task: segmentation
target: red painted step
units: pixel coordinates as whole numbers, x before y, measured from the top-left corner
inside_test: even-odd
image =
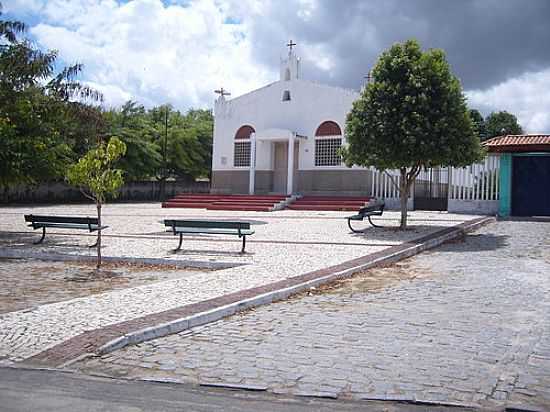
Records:
[[[174,197],[174,199],[189,200],[201,199],[204,200],[220,200],[224,199],[231,200],[283,200],[287,198],[287,196],[277,195],[222,195],[178,195]]]
[[[204,204],[185,203],[181,203],[168,201],[163,203],[162,204],[162,208],[197,208],[206,209],[206,205]]]
[[[297,210],[320,211],[356,211],[363,206],[353,207],[349,206],[331,205],[318,206],[302,205],[290,205],[288,209],[293,210]]]
[[[224,210],[247,211],[271,211],[279,203],[287,199],[287,196],[281,195],[222,195],[200,194],[181,194],[163,203],[161,207],[174,208],[204,208],[210,210]]]
[[[335,196],[304,196],[288,206],[288,209],[295,210],[342,211],[355,211],[366,204],[370,199],[369,197]]]
[[[267,212],[271,211],[273,206],[262,206],[244,205],[246,204],[240,205],[217,205],[213,204],[215,205],[211,205],[206,209],[211,210],[222,210],[245,211],[260,211]]]

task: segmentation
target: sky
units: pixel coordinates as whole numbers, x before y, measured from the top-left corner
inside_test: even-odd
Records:
[[[215,97],[214,90],[223,87],[236,96],[278,80],[280,58],[288,53],[285,44],[292,38],[297,44],[295,51],[302,60],[302,78],[335,86],[358,89],[380,53],[396,42],[416,38],[424,48],[443,48],[454,73],[461,81],[470,106],[486,115],[493,111],[506,110],[516,115],[527,133],[550,133],[550,0],[179,0],[1,0],[7,17],[24,21],[29,26],[28,35],[40,48],[58,50],[62,64],[84,63],[84,71],[80,80],[103,92],[106,106],[117,106],[131,99],[148,106],[170,103],[180,110],[212,107]]]

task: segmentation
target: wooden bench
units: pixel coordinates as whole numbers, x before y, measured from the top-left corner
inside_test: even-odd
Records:
[[[179,236],[179,244],[175,251],[181,250],[183,235],[184,233],[191,234],[218,234],[235,235],[242,239],[242,246],[241,253],[245,253],[246,239],[246,235],[251,235],[255,233],[250,227],[250,222],[228,221],[211,221],[189,220],[182,220],[166,219],[164,222],[165,226],[170,228],[167,231]]]
[[[362,233],[365,229],[358,230],[353,228],[351,224],[352,221],[363,221],[366,217],[369,222],[373,227],[380,228],[381,226],[374,224],[371,219],[372,216],[382,216],[385,204],[384,202],[380,201],[366,206],[359,209],[358,213],[355,215],[347,217],[348,225],[352,232],[357,233]]]
[[[35,230],[41,228],[43,232],[40,240],[33,244],[39,244],[43,242],[46,234],[46,228],[74,229],[83,230],[88,230],[90,233],[98,230],[107,228],[109,226],[103,226],[99,227],[97,218],[85,217],[57,216],[32,215],[25,215],[25,221],[30,224],[27,225]],[[89,246],[92,247],[96,246],[97,242],[96,244]]]

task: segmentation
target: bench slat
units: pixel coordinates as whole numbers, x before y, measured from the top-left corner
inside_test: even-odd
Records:
[[[215,221],[193,220],[187,220],[165,219],[164,222],[165,226],[169,227],[184,228],[182,227],[193,228],[201,228],[206,229],[210,228],[217,229],[241,229],[241,231],[244,229],[250,229],[250,222],[224,221]]]
[[[198,234],[196,233],[213,234],[222,234],[239,235],[239,229],[228,229],[200,228],[180,227],[176,227],[175,230],[176,233],[193,233]],[[248,229],[241,229],[241,235],[251,235],[255,233],[254,230]],[[173,233],[173,229],[168,229],[167,232]]]
[[[60,216],[31,215],[25,215],[25,221],[31,223],[62,223],[73,224],[98,225],[98,219],[93,217],[82,217]]]
[[[58,228],[75,229],[90,230],[95,231],[99,230],[99,226],[96,224],[87,225],[89,224],[63,223],[54,223],[39,222],[32,224],[27,225],[36,229],[45,227],[48,228]],[[102,225],[100,229],[105,229],[109,226]]]

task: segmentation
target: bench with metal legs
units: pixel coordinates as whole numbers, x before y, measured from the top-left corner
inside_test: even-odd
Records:
[[[183,220],[167,219],[163,222],[168,229],[167,230],[175,235],[179,235],[179,240],[178,247],[173,251],[177,251],[181,250],[184,234],[214,234],[235,235],[242,239],[241,253],[245,253],[246,243],[246,237],[255,233],[250,227],[250,222],[230,221],[216,221],[194,220]]]
[[[43,243],[46,235],[46,229],[49,228],[70,229],[81,230],[87,230],[91,233],[103,229],[108,228],[108,226],[103,226],[99,227],[97,218],[85,217],[59,216],[47,215],[49,216],[41,215],[29,215],[25,215],[25,221],[29,224],[27,225],[35,230],[42,229],[41,239],[32,243],[36,245]],[[91,248],[97,246],[97,240],[93,245],[89,246]]]
[[[355,229],[350,222],[355,221],[363,221],[366,217],[371,225],[376,228],[382,228],[382,226],[373,223],[372,216],[382,216],[385,204],[382,202],[375,202],[377,203],[360,208],[357,214],[346,218],[347,220],[348,226],[352,232],[357,233],[362,233],[367,229]]]

